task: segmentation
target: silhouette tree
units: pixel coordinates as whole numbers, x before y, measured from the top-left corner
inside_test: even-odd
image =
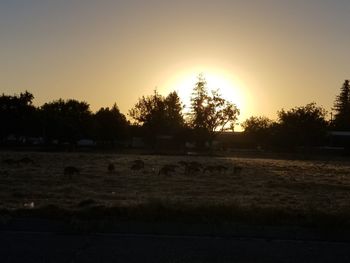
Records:
[[[342,87],[341,88],[340,93],[336,98],[334,103],[334,107],[335,113],[333,124],[336,129],[341,130],[350,130],[350,87],[349,80],[345,80]]]
[[[33,104],[34,96],[33,94],[27,91],[23,92],[25,93],[20,93],[18,101],[21,106],[31,106]]]
[[[115,140],[124,138],[126,136],[128,123],[124,114],[121,113],[116,103],[115,103],[111,109],[107,108],[101,108],[94,114],[95,126],[95,135],[98,140],[106,141],[106,142],[110,143]]]
[[[173,91],[166,96],[164,100],[165,106],[165,111],[169,129],[173,131],[178,131],[178,130],[183,128],[185,124],[184,117],[182,113],[184,107],[177,93],[178,92]]]
[[[234,130],[234,126],[240,113],[240,112],[236,105],[221,97],[219,90],[212,91],[210,95],[208,93],[206,80],[202,75],[198,75],[198,80],[193,90],[191,101],[191,109],[188,120],[190,127],[194,129],[197,139],[197,143],[201,144],[208,139],[210,143],[214,137],[216,131]]]
[[[291,110],[286,111],[283,109],[278,112],[279,124],[274,128],[278,130],[277,131],[278,140],[281,146],[287,147],[304,146],[308,147],[313,146],[322,145],[327,129],[327,122],[325,119],[327,113],[325,109],[316,105],[317,104],[313,102],[308,104],[305,106],[292,108]]]
[[[259,145],[265,146],[268,144],[271,136],[271,128],[273,127],[274,123],[272,120],[266,117],[262,116],[256,117],[253,116],[248,119],[244,121],[241,125],[244,130],[244,132],[256,146],[261,146]]]
[[[90,110],[89,104],[86,102],[82,102],[72,99],[66,100],[60,99],[55,101],[44,104],[41,108],[41,112],[44,120],[44,124],[45,136],[48,139],[59,139],[59,140],[72,143],[79,139],[92,136],[91,132],[92,130],[91,123],[92,125],[92,114]]]
[[[38,114],[37,109],[33,105],[33,101],[34,97],[32,93],[26,91],[17,95],[11,96],[3,94],[0,97],[0,124],[1,122],[0,136],[3,138],[11,134],[17,137],[24,136],[36,136],[40,134],[40,128]]]
[[[157,135],[174,135],[184,128],[184,119],[182,113],[183,106],[178,95],[175,91],[170,93],[167,97],[164,97],[155,90],[153,94],[148,96],[142,96],[134,106],[129,112],[129,116],[131,116],[134,120],[136,125],[142,126],[144,135],[149,143],[153,144]]]

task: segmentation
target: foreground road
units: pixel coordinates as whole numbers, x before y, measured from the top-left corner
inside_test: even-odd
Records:
[[[350,243],[344,242],[338,242],[285,240],[256,238],[220,237],[153,235],[109,234],[97,234],[81,235],[59,234],[51,232],[3,231],[0,234],[0,262],[132,262],[350,262]]]

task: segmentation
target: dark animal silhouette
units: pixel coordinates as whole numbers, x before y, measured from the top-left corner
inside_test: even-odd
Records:
[[[168,164],[163,166],[162,166],[158,173],[158,175],[162,175],[161,174],[165,175],[169,175],[171,173],[175,172],[177,167],[179,166],[172,164]]]
[[[201,171],[202,167],[202,164],[198,163],[200,162],[193,161],[188,163],[187,164],[185,167],[185,173],[188,174],[193,174]]]
[[[217,172],[222,173],[226,171],[227,171],[228,168],[226,166],[222,165],[210,165],[206,166],[203,170],[203,173],[208,172]]]
[[[80,174],[80,170],[77,168],[73,166],[68,166],[64,168],[64,175],[70,177],[68,178],[72,178],[73,174],[74,175]]]
[[[109,163],[107,169],[109,170],[107,171],[111,173],[115,171],[115,167],[113,163]]]
[[[136,160],[131,164],[133,165],[129,168],[132,170],[140,170],[144,168],[145,166],[145,165],[144,161],[140,160]]]
[[[184,161],[178,161],[178,164],[182,166],[187,166],[188,164],[188,162]]]

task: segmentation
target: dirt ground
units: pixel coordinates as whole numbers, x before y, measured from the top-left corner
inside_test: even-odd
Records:
[[[159,200],[197,205],[228,205],[233,204],[245,207],[250,207],[307,210],[316,209],[330,214],[350,210],[350,161],[333,160],[311,161],[266,159],[171,156],[98,154],[94,153],[30,153],[0,152],[0,208],[10,209],[25,208],[34,208],[49,205],[54,205],[64,208],[77,208],[92,204],[110,207],[115,206],[126,206]],[[71,166],[77,168],[79,172],[64,173],[65,168]],[[136,160],[141,160],[144,164],[144,168],[135,166]]]

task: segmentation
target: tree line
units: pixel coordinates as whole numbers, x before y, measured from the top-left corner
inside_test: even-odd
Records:
[[[253,116],[243,122],[242,126],[246,135],[250,139],[250,143],[255,146],[261,146],[265,148],[271,148],[293,149],[296,147],[310,147],[321,146],[327,144],[327,134],[331,131],[350,131],[350,85],[349,80],[345,80],[341,88],[338,96],[336,96],[333,107],[334,115],[331,112],[331,118],[327,120],[327,112],[323,107],[319,106],[314,102],[287,110],[283,109],[277,112],[278,119],[274,121],[264,116]]]
[[[133,107],[128,112],[129,120],[119,109],[116,103],[111,107],[103,107],[93,113],[88,102],[71,99],[66,100],[60,99],[45,103],[41,106],[33,106],[34,95],[28,91],[15,95],[9,95],[1,94],[0,99],[0,119],[1,127],[0,140],[4,143],[10,138],[17,142],[21,139],[23,144],[27,138],[40,137],[44,143],[49,144],[53,142],[74,144],[78,140],[86,138],[97,141],[102,144],[111,145],[135,136],[142,137],[149,146],[154,146],[158,135],[168,135],[174,137],[178,141],[183,142],[190,139],[196,141],[199,146],[206,141],[211,141],[214,137],[214,131],[218,130],[233,129],[234,123],[237,119],[239,111],[236,105],[222,98],[218,91],[208,92],[205,79],[201,75],[193,90],[191,112],[187,114],[183,113],[184,107],[177,92],[173,91],[166,96],[162,96],[156,90],[150,95],[140,97]]]
[[[91,138],[104,141],[111,141],[124,138],[126,135],[128,127],[128,122],[125,116],[119,110],[116,104],[109,108],[101,108],[93,114],[87,102],[70,99],[66,100],[60,99],[46,103],[39,107],[35,107],[33,104],[34,95],[27,91],[26,92],[11,96],[2,94],[0,97],[0,109],[1,135],[2,141],[6,140],[9,136],[14,137],[18,142],[21,138],[36,137],[41,137],[47,143],[55,141],[60,142],[73,143],[82,138]]]
[[[74,144],[78,140],[87,138],[109,146],[135,136],[143,138],[150,147],[154,146],[159,135],[168,135],[180,143],[191,141],[199,148],[212,143],[219,131],[233,131],[238,119],[240,111],[235,104],[222,97],[219,90],[209,91],[204,76],[199,76],[192,93],[189,113],[184,111],[184,106],[176,92],[171,92],[166,96],[159,94],[156,90],[150,95],[140,97],[126,115],[121,113],[116,103],[110,107],[103,107],[93,113],[88,102],[71,99],[66,100],[60,99],[45,103],[41,106],[33,106],[34,95],[28,91],[15,95],[9,95],[1,94],[0,99],[0,120],[1,126],[0,139],[3,144],[11,137],[17,142],[22,138],[24,144],[26,138],[40,137],[46,145],[53,142]],[[288,110],[282,109],[278,112],[278,119],[275,121],[263,116],[252,116],[241,124],[244,130],[244,135],[249,141],[249,146],[256,147],[290,149],[297,146],[312,147],[324,144],[327,132],[331,130],[350,131],[350,84],[346,79],[334,103],[334,118],[327,119],[327,111],[313,102],[303,106],[293,108]]]

